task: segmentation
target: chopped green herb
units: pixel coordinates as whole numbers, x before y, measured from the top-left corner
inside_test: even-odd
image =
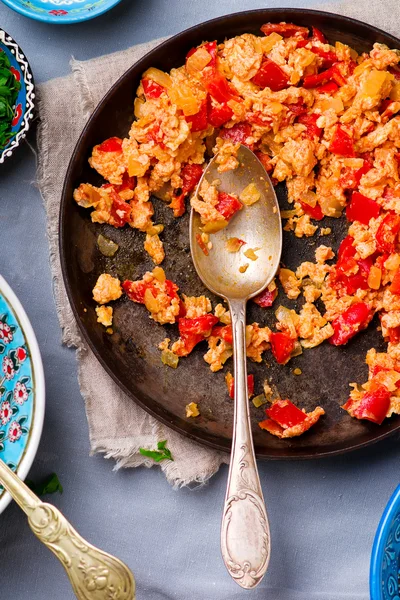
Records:
[[[21,85],[10,70],[10,62],[5,52],[0,52],[0,149],[4,148],[15,134],[11,130],[11,122],[14,116],[14,107]]]
[[[171,452],[166,446],[168,440],[164,440],[157,443],[157,450],[149,450],[144,448],[140,448],[139,451],[141,455],[151,458],[156,462],[159,462],[166,459],[172,461],[174,460],[172,456]]]
[[[48,494],[52,494],[56,492],[63,493],[63,488],[56,473],[52,473],[42,481],[38,483],[33,482],[32,480],[26,480],[25,482],[28,487],[38,496],[42,496]]]

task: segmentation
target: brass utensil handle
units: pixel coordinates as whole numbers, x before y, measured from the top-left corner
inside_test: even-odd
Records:
[[[135,583],[132,573],[124,563],[90,544],[80,536],[58,509],[52,505],[42,502],[0,459],[0,481],[27,515],[29,524],[33,532],[57,557],[65,568],[76,596],[80,600],[135,600]]]
[[[231,457],[221,531],[221,548],[224,561],[229,573],[242,588],[251,589],[259,584],[267,569],[270,556],[270,536],[269,525],[255,458],[250,420],[247,385],[245,323],[246,305],[244,301],[230,301],[230,309],[232,322],[234,357],[234,424]]]

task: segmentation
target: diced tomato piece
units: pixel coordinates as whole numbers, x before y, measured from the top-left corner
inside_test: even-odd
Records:
[[[218,322],[218,318],[211,314],[207,314],[200,317],[192,318],[191,319],[185,318],[180,318],[178,323],[180,335],[190,334],[203,335],[203,337],[210,333],[212,329]]]
[[[271,307],[278,294],[278,290],[276,287],[272,292],[267,289],[259,295],[254,298],[253,299],[254,302],[261,307],[265,308],[267,307]]]
[[[192,133],[196,132],[203,131],[207,128],[208,123],[207,118],[207,99],[204,99],[201,104],[199,112],[193,115],[187,116],[185,118],[188,123],[191,123],[191,129]]]
[[[222,338],[224,341],[231,345],[233,344],[233,340],[232,327],[231,325],[222,326],[220,325],[216,325],[212,330],[212,335],[215,336]]]
[[[265,57],[262,62],[259,70],[255,76],[250,80],[263,89],[267,87],[274,91],[279,91],[288,87],[289,85],[289,81],[288,77],[278,64],[268,58]]]
[[[271,350],[276,360],[280,364],[285,364],[290,358],[295,345],[295,341],[287,334],[283,332],[277,332],[275,333],[271,333],[270,342],[271,346]]]
[[[333,66],[337,61],[337,56],[335,52],[333,51],[326,51],[321,48],[317,46],[312,46],[311,51],[318,56],[323,59],[323,66],[327,68]]]
[[[248,395],[249,399],[254,393],[254,376],[251,374],[247,376],[247,381]],[[230,382],[229,380],[228,392],[231,399],[234,399],[234,377],[231,377]]]
[[[400,80],[400,69],[397,65],[395,66],[391,66],[387,68],[388,71],[394,75],[395,79]]]
[[[296,121],[306,126],[306,133],[309,138],[320,137],[322,133],[322,129],[318,127],[316,123],[318,119],[319,119],[321,115],[316,113],[306,114],[300,116]]]
[[[297,102],[289,104],[287,106],[290,112],[297,116],[307,113],[308,109],[308,108],[304,103],[302,99],[299,99]]]
[[[351,410],[355,403],[351,398],[343,407],[344,409],[349,411],[353,416],[359,419],[365,419],[371,421],[380,425],[386,417],[390,404],[390,392],[385,387],[381,386],[374,390],[365,393],[357,407]]]
[[[332,81],[320,86],[314,89],[320,93],[321,93],[331,94],[335,92],[339,89],[339,86],[334,82]]]
[[[123,174],[122,184],[119,186],[115,186],[117,187],[116,191],[118,192],[129,189],[132,190],[136,187],[136,183],[137,181],[135,176],[129,176],[128,171]]]
[[[389,331],[389,342],[393,344],[397,344],[400,343],[400,326],[396,326],[398,327],[392,328]]]
[[[109,192],[112,199],[112,204],[110,212],[114,222],[113,225],[116,227],[122,227],[130,221],[131,215],[131,207],[128,203],[121,199],[118,193],[113,189]]]
[[[98,146],[98,150],[104,152],[122,152],[122,139],[121,139],[117,137],[111,137]]]
[[[182,190],[185,195],[193,191],[196,186],[200,180],[203,173],[203,167],[199,165],[195,164],[186,164],[182,169],[180,175],[182,179]]]
[[[218,202],[215,207],[218,212],[223,215],[224,218],[229,221],[233,217],[235,213],[242,209],[243,207],[242,203],[236,198],[224,192],[218,192]]]
[[[328,41],[324,34],[318,29],[316,27],[312,26],[312,38],[320,42],[325,44],[329,42]]]
[[[202,82],[205,88],[212,97],[218,102],[222,104],[226,103],[230,100],[236,98],[235,93],[231,89],[227,80],[223,75],[214,69],[212,71],[203,76]]]
[[[300,37],[307,38],[309,34],[309,30],[305,27],[300,26],[290,23],[281,22],[279,23],[267,23],[262,26],[261,30],[265,35],[269,35],[274,32],[277,33],[283,37],[291,37],[296,35]]]
[[[380,211],[380,206],[373,200],[357,192],[355,190],[352,194],[350,203],[346,210],[346,216],[349,221],[358,221],[363,224],[367,225],[372,218],[378,218]]]
[[[135,281],[125,280],[122,284],[122,288],[130,300],[135,301],[133,302],[144,304],[144,298],[146,290],[150,289],[154,297],[158,296],[157,295],[157,290],[153,284],[149,282],[145,282],[141,280]]]
[[[354,157],[355,155],[352,137],[339,125],[337,125],[330,144],[329,149],[332,153],[342,156],[347,157]]]
[[[217,54],[217,42],[215,41],[211,41],[213,42],[208,42],[202,45],[202,47],[206,49],[207,51],[211,56],[211,60],[208,66],[215,66],[216,62]]]
[[[271,158],[266,154],[262,152],[256,150],[255,154],[262,164],[267,172],[271,172],[273,168],[273,167],[271,163]]]
[[[271,419],[267,418],[259,423],[259,427],[262,429],[267,431],[273,435],[277,437],[282,438],[283,431],[284,431],[282,427],[281,427]]]
[[[356,250],[353,244],[354,242],[354,238],[348,234],[342,241],[339,247],[338,252],[338,261],[337,266],[341,259],[346,259],[352,257],[356,254]]]
[[[304,202],[300,201],[301,206],[304,212],[308,215],[313,219],[318,221],[323,219],[324,215],[319,204],[317,204],[313,207]]]
[[[167,295],[172,299],[179,299],[177,292],[179,288],[175,283],[170,280],[166,279],[164,283],[165,285]]]
[[[284,429],[286,429],[297,425],[303,422],[307,418],[306,414],[293,404],[290,400],[286,399],[287,400],[278,400],[274,402],[270,408],[265,411],[268,417],[274,421]]]
[[[394,213],[390,212],[385,216],[378,229],[376,235],[377,247],[379,251],[384,252],[391,253],[395,251],[396,243],[399,231],[400,231],[400,216]]]
[[[389,289],[392,294],[400,294],[400,270],[398,270],[395,274],[395,275]]]
[[[335,332],[329,340],[330,343],[337,346],[346,344],[355,334],[367,327],[373,316],[373,311],[364,302],[360,302],[354,304],[331,322],[332,326]]]
[[[343,174],[340,179],[340,182],[343,187],[347,189],[355,189],[359,186],[361,179],[364,174],[368,173],[373,166],[372,162],[369,158],[365,158],[363,166],[361,168],[357,169],[346,168]]]
[[[213,105],[211,100],[211,96],[208,96],[208,121],[210,125],[217,128],[222,126],[228,122],[233,116],[233,112],[231,108],[226,104]]]
[[[160,97],[163,92],[165,92],[165,88],[161,85],[151,79],[143,79],[142,82],[143,89],[146,99],[156,99]]]
[[[238,143],[243,144],[249,147],[252,145],[246,144],[246,140],[251,136],[252,130],[250,123],[236,123],[233,127],[229,128],[225,128],[221,130],[220,135],[223,139],[229,139],[234,143]]]

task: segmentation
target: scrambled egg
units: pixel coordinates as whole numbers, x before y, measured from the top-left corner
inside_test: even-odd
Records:
[[[111,301],[116,300],[120,298],[122,294],[122,290],[120,282],[118,278],[115,278],[108,274],[105,273],[100,275],[93,290],[93,299],[99,304],[106,304]]]

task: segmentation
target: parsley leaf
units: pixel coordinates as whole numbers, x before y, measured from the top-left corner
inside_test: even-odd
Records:
[[[7,145],[11,138],[15,136],[15,132],[12,132],[12,127],[11,123],[14,116],[14,108],[21,84],[10,70],[10,63],[4,51],[0,55],[0,150]]]
[[[143,448],[138,448],[141,455],[151,458],[157,463],[163,460],[169,460],[173,461],[174,460],[172,456],[171,452],[166,446],[168,440],[164,440],[157,443],[157,450],[151,450]]]
[[[51,494],[56,492],[63,493],[63,488],[56,473],[52,473],[42,481],[38,483],[36,483],[30,480],[25,481],[26,485],[38,496],[42,496],[47,494]]]

